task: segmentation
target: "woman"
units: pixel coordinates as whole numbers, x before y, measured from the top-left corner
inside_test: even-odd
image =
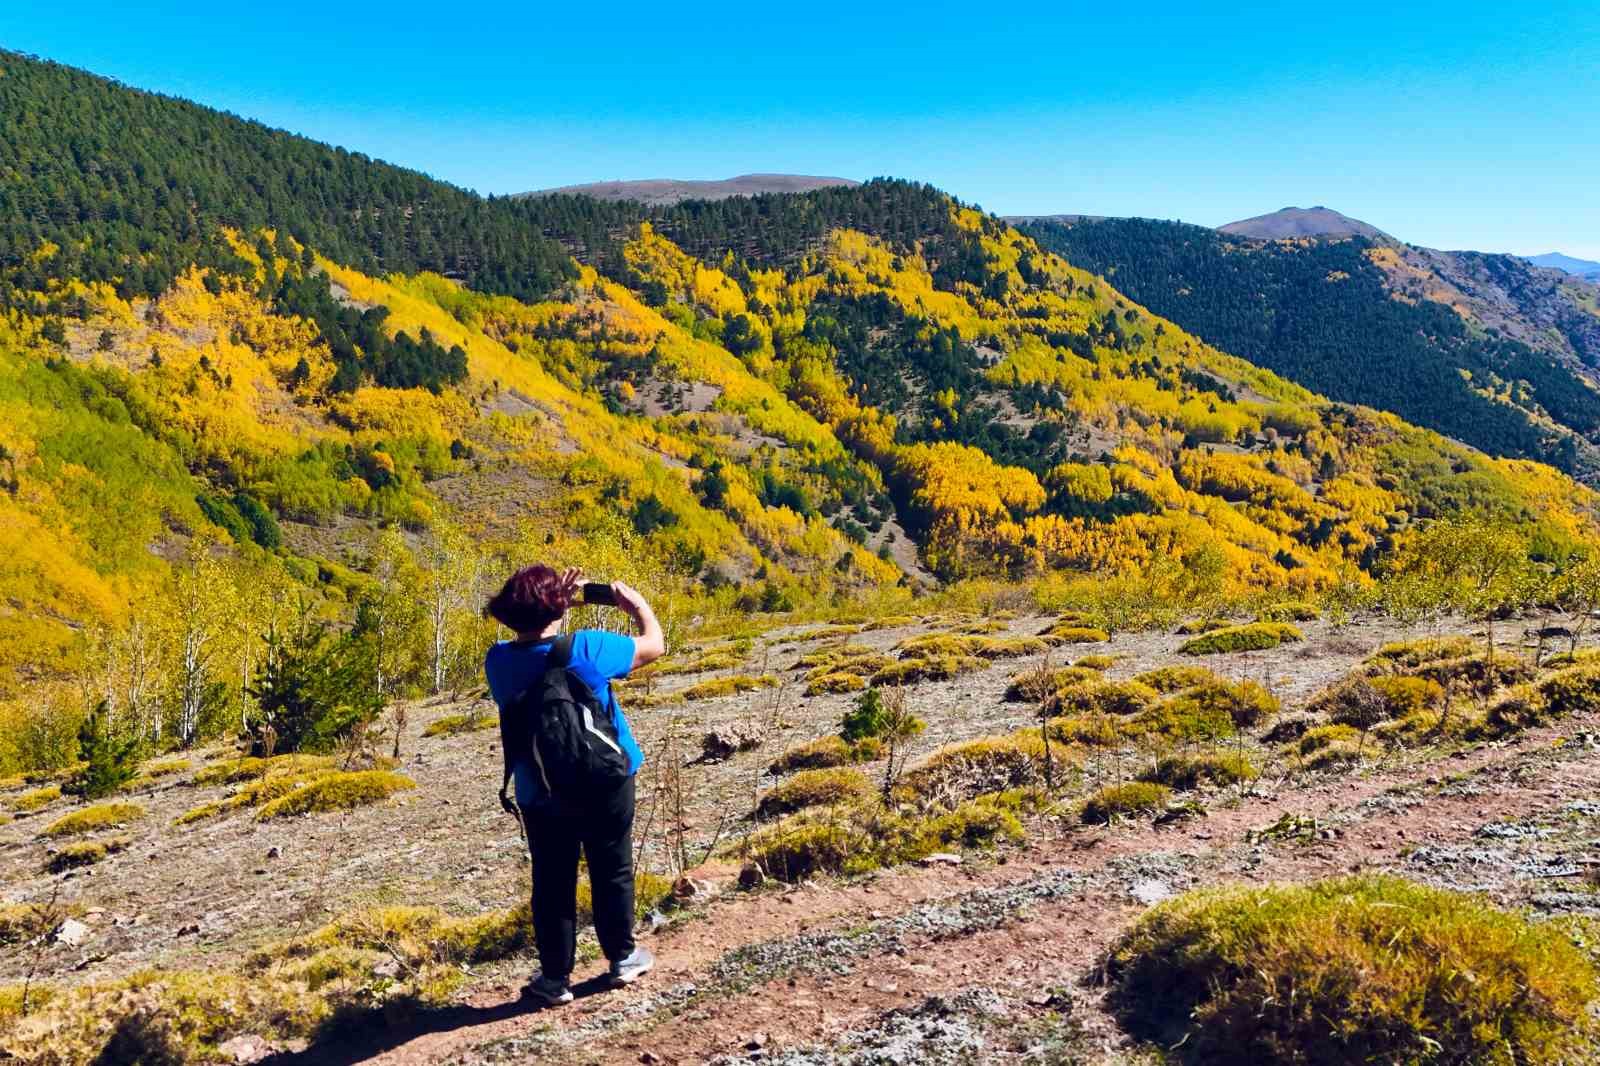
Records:
[[[659,658],[665,652],[664,635],[652,608],[637,591],[620,582],[610,585],[618,607],[632,619],[640,634],[636,638],[600,630],[580,630],[572,635],[567,671],[591,690],[600,707],[609,709],[618,743],[627,757],[628,772],[617,785],[596,788],[581,796],[551,796],[531,748],[527,723],[517,720],[529,703],[518,698],[542,681],[548,658],[583,579],[575,568],[558,575],[550,566],[535,565],[512,574],[484,611],[516,634],[514,639],[495,643],[486,654],[485,673],[491,695],[500,709],[504,772],[499,801],[505,809],[522,817],[532,860],[532,918],[541,971],[526,987],[524,995],[547,1007],[571,1002],[569,982],[575,964],[576,888],[580,849],[588,862],[596,935],[610,964],[610,979],[617,985],[630,983],[653,968],[653,954],[633,940],[634,898],[632,847],[636,773],[643,760],[640,749],[610,690],[610,681]],[[514,782],[515,806],[506,793]]]

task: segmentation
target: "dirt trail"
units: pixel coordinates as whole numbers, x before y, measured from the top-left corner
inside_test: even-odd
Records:
[[[827,1045],[936,997],[955,997],[977,985],[993,991],[1012,1012],[1054,1010],[1073,999],[1085,1040],[1107,1053],[1122,1037],[1081,984],[1102,951],[1150,899],[1202,884],[1255,879],[1302,880],[1360,870],[1389,869],[1428,881],[1429,871],[1407,863],[1407,849],[1426,855],[1473,840],[1485,825],[1556,815],[1576,800],[1600,796],[1600,752],[1592,742],[1600,711],[1523,735],[1513,743],[1352,777],[1326,779],[1301,787],[1263,786],[1232,806],[1215,805],[1209,815],[1164,828],[1144,825],[1092,830],[1042,818],[1033,828],[1031,845],[1006,852],[990,865],[892,870],[858,883],[821,885],[724,898],[686,925],[651,938],[663,964],[645,985],[583,999],[562,1011],[525,1013],[516,1006],[513,989],[486,990],[463,1011],[437,1020],[427,1031],[392,1032],[377,1042],[321,1049],[294,1061],[405,1064],[541,1059],[607,1063],[694,1063],[725,1056],[768,1058],[774,1049]],[[1282,812],[1311,813],[1336,837],[1308,841],[1246,842],[1246,832],[1274,822]],[[1524,887],[1512,883],[1496,892],[1507,904],[1523,903]]]

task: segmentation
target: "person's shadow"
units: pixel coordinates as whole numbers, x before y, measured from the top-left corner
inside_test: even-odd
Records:
[[[419,1008],[398,1019],[387,1018],[381,1007],[358,1015],[336,1018],[323,1025],[304,1050],[279,1052],[259,1060],[261,1066],[344,1066],[366,1060],[423,1036],[469,1029],[525,1015],[533,1015],[560,1008],[547,1008],[528,998],[522,997],[485,1007],[461,1005],[438,1008]],[[575,1001],[613,989],[607,975],[602,973],[571,987]]]

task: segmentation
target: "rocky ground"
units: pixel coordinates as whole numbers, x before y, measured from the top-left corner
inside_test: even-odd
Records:
[[[676,795],[685,797],[684,845],[700,892],[647,936],[663,964],[645,983],[618,993],[581,985],[579,1002],[560,1012],[528,1013],[516,998],[532,962],[523,958],[480,968],[460,1005],[311,1047],[240,1051],[282,1062],[697,1062],[866,1063],[1154,1061],[1152,1052],[1131,1045],[1101,1003],[1092,972],[1103,949],[1144,907],[1193,886],[1240,880],[1303,879],[1356,870],[1389,870],[1432,884],[1485,892],[1501,903],[1542,913],[1600,913],[1600,707],[1502,742],[1387,755],[1336,775],[1302,774],[1255,748],[1265,773],[1254,785],[1206,794],[1206,815],[1162,827],[1140,822],[1088,829],[1063,811],[1033,818],[1025,844],[854,878],[733,892],[734,864],[716,856],[743,835],[768,762],[787,745],[831,732],[853,695],[803,697],[792,661],[820,643],[795,629],[757,640],[738,672],[779,674],[785,684],[745,695],[649,707],[632,715],[649,761],[640,788],[644,864],[669,873],[679,845],[667,832]],[[180,828],[177,815],[228,790],[196,787],[187,772],[130,797],[147,808],[128,849],[74,875],[47,875],[40,828],[72,807],[63,799],[0,827],[4,902],[57,900],[78,907],[87,932],[77,942],[0,947],[0,985],[28,978],[67,983],[159,967],[226,967],[255,945],[320,924],[331,914],[370,900],[433,903],[460,914],[508,906],[525,894],[526,862],[516,823],[497,808],[498,742],[494,730],[424,738],[425,725],[463,704],[412,706],[402,741],[403,769],[420,787],[376,808],[263,823],[244,812]],[[1266,683],[1291,711],[1386,640],[1415,635],[1385,620],[1338,628],[1308,622],[1305,643],[1205,660],[1217,673]],[[1032,720],[1028,706],[1002,700],[1008,678],[1035,659],[1000,661],[984,671],[908,689],[910,707],[929,722],[915,755],[956,739],[1009,731]],[[1178,635],[1150,632],[1052,652],[1055,665],[1087,652],[1119,655],[1112,677],[1177,661]],[[760,747],[716,763],[690,762],[704,733],[743,731],[759,737]],[[930,626],[925,623],[849,636],[883,649]],[[1036,634],[1048,619],[1009,619],[992,636]],[[658,692],[705,680],[698,675],[660,680]]]

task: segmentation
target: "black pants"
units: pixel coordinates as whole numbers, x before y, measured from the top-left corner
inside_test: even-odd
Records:
[[[605,956],[615,963],[633,953],[634,892],[632,837],[635,803],[635,781],[631,776],[611,792],[592,796],[582,805],[545,802],[523,813],[532,862],[532,922],[543,975],[559,979],[569,977],[575,965],[576,937],[576,890],[580,848],[587,861],[596,934]]]

